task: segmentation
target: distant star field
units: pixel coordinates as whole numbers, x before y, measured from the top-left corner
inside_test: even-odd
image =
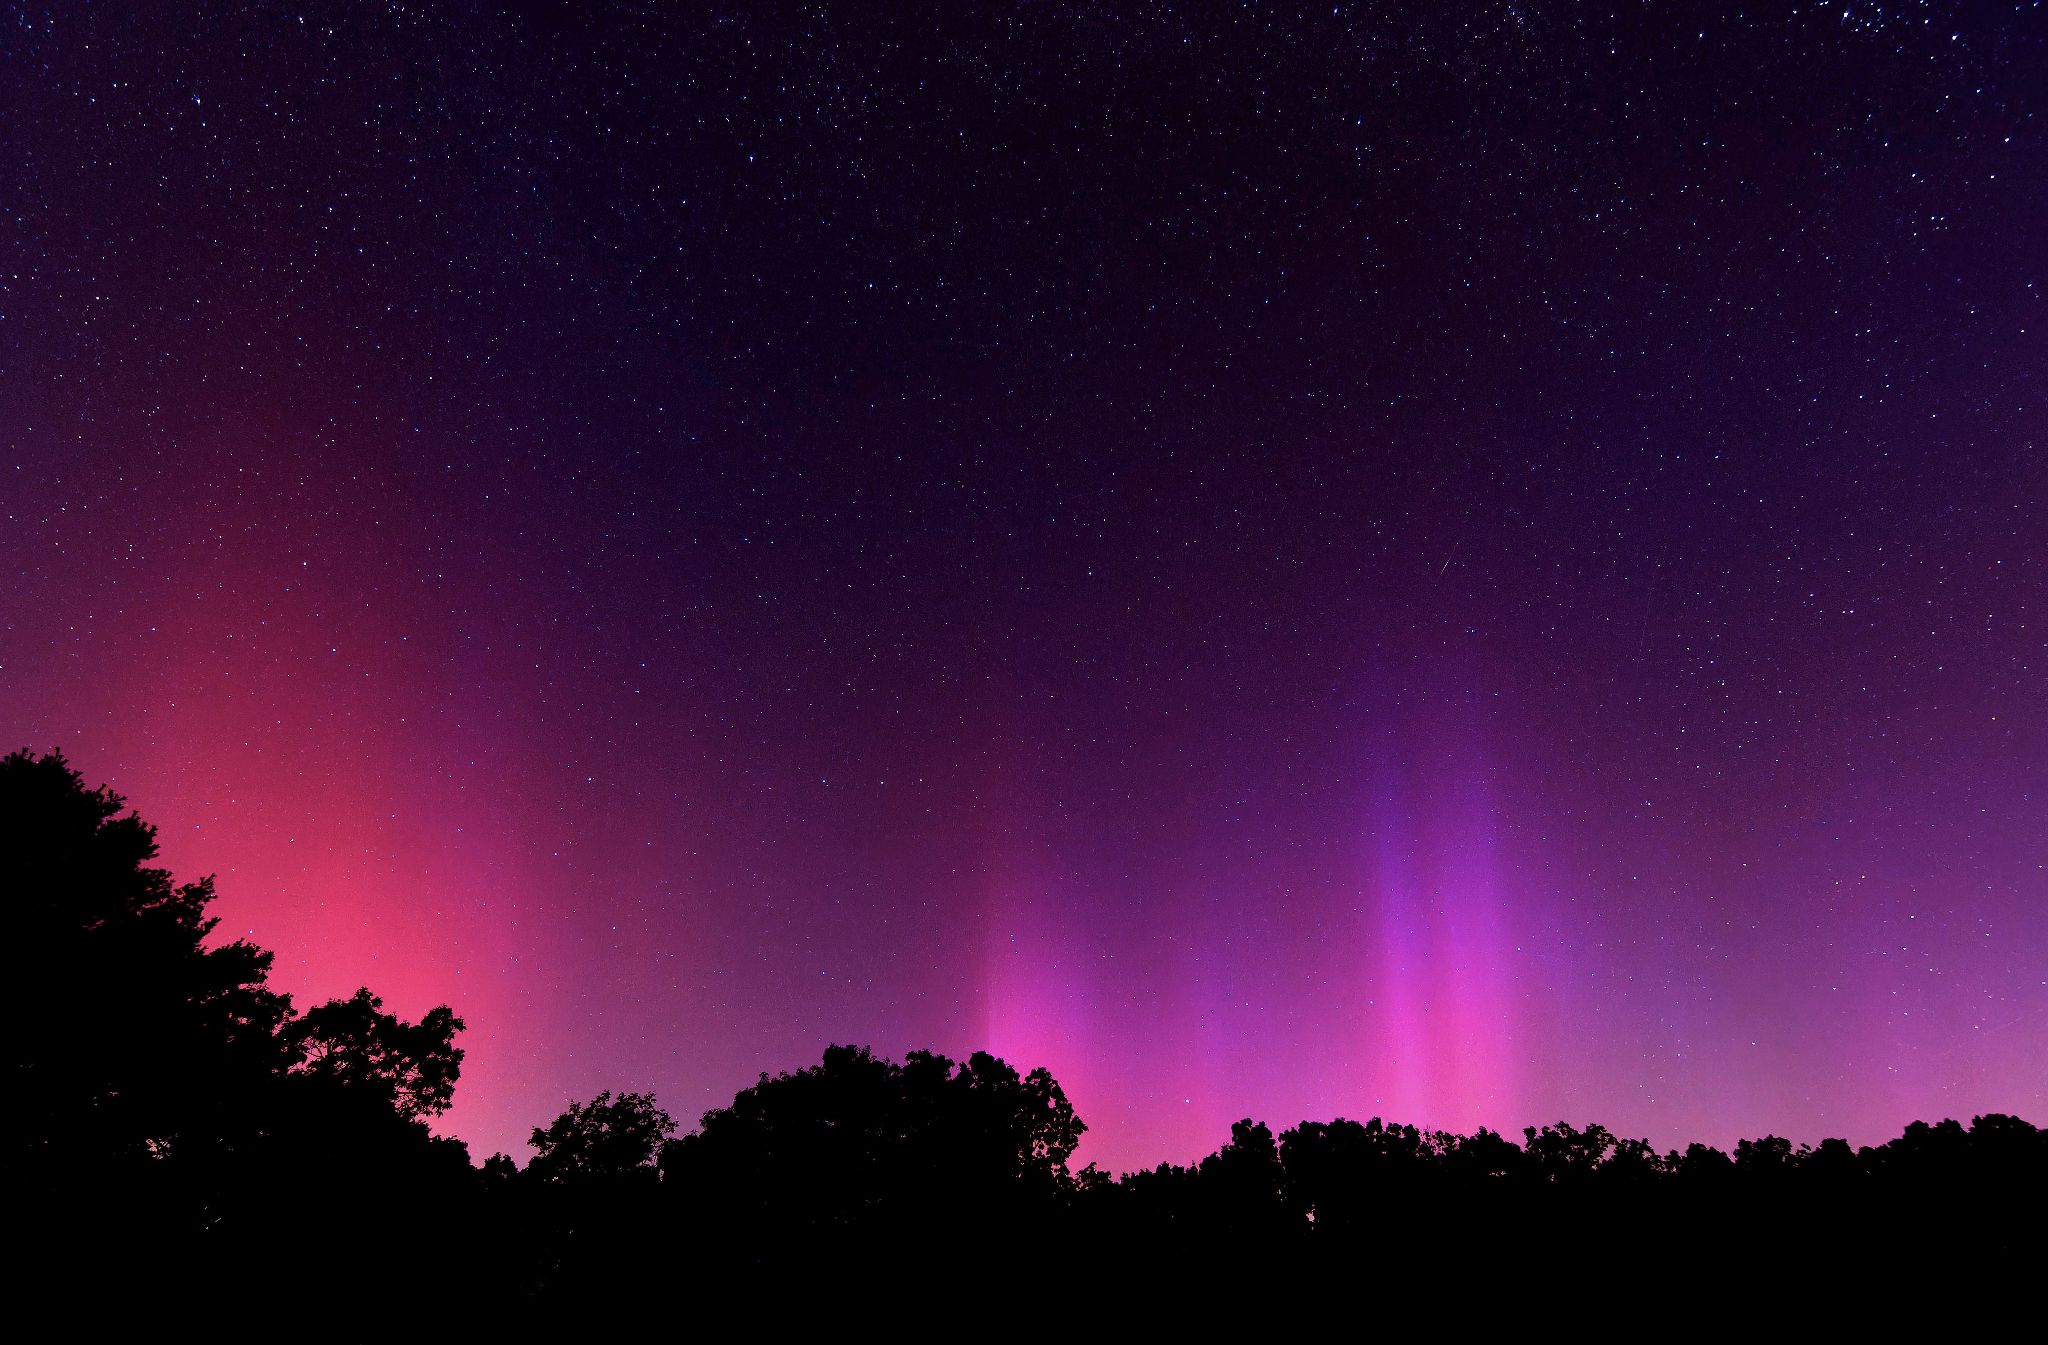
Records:
[[[0,748],[58,749],[152,820],[180,877],[218,873],[222,930],[276,950],[275,982],[303,1005],[368,984],[409,1017],[446,1001],[468,1022],[457,1103],[440,1124],[481,1159],[598,1089],[651,1089],[683,1121],[838,1041],[1049,1066],[1091,1128],[1079,1156],[1119,1171],[1213,1151],[1234,1121],[1376,1116],[1454,1130],[1591,1120],[1665,1148],[1765,1134],[1878,1143],[1913,1118],[2048,1114],[2048,20],[2041,5],[1425,5],[123,5],[16,2],[0,49]]]

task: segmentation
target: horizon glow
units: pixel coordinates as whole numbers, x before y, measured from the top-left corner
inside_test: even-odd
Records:
[[[310,10],[308,24],[249,15],[193,35],[173,15],[30,13],[0,67],[20,119],[0,170],[25,225],[0,318],[0,733],[126,795],[181,881],[218,873],[221,931],[276,951],[273,982],[302,1006],[367,985],[408,1018],[445,1001],[465,1020],[463,1077],[443,1126],[482,1160],[600,1089],[651,1089],[683,1123],[840,1042],[1048,1067],[1090,1127],[1077,1157],[1119,1172],[1212,1153],[1235,1122],[1371,1117],[1457,1131],[1594,1122],[1665,1149],[1765,1135],[1881,1143],[1910,1121],[2001,1111],[2048,1123],[2048,164],[2037,14],[1968,14],[1950,31],[1793,13],[1703,32],[1684,15],[1593,16],[1535,5],[1517,28],[1414,14],[1078,17],[1056,6],[953,14],[925,33],[849,12],[813,28],[767,12],[711,23]]]

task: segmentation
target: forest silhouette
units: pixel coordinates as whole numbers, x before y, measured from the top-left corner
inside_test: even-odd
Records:
[[[157,867],[154,831],[56,755],[17,751],[0,760],[0,873],[18,920],[9,1041],[17,1228],[33,1231],[20,1261],[33,1292],[99,1314],[208,1296],[291,1314],[302,1336],[373,1310],[389,1324],[443,1311],[510,1322],[830,1283],[911,1286],[952,1274],[996,1292],[1178,1294],[1299,1274],[1475,1305],[1531,1289],[1706,1309],[1727,1286],[1783,1283],[1871,1296],[1918,1289],[1976,1296],[2041,1276],[2048,1133],[2008,1114],[1913,1124],[1889,1143],[1796,1145],[1778,1136],[1663,1152],[1594,1124],[1455,1134],[1372,1120],[1307,1121],[1278,1133],[1248,1118],[1206,1159],[1118,1176],[1071,1163],[1085,1126],[1052,1076],[978,1053],[963,1061],[915,1051],[899,1062],[836,1045],[817,1064],[759,1080],[684,1134],[650,1093],[604,1092],[534,1127],[527,1164],[498,1153],[481,1162],[428,1124],[451,1104],[463,1060],[460,1020],[445,1006],[405,1023],[369,990],[302,1010],[267,984],[272,955],[244,941],[214,939],[211,879],[181,884]]]

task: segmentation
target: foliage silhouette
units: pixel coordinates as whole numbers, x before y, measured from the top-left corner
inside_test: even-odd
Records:
[[[615,1097],[607,1090],[587,1104],[573,1103],[547,1127],[535,1127],[529,1141],[536,1152],[527,1169],[533,1179],[558,1182],[654,1178],[662,1147],[677,1127],[672,1118],[657,1106],[652,1093],[621,1093]]]
[[[445,1006],[407,1024],[367,989],[300,1014],[266,983],[271,955],[244,941],[212,942],[211,879],[180,885],[154,866],[154,833],[106,789],[89,789],[60,755],[0,758],[0,888],[11,894],[25,953],[7,989],[17,1028],[6,1040],[19,1217],[41,1234],[23,1265],[42,1292],[79,1294],[114,1276],[141,1302],[183,1301],[201,1277],[231,1275],[241,1299],[309,1329],[309,1296],[348,1294],[388,1315],[446,1311],[450,1284],[464,1284],[517,1335],[532,1307],[571,1313],[669,1305],[679,1283],[722,1294],[847,1278],[851,1289],[906,1270],[1042,1285],[1057,1266],[1112,1266],[1123,1284],[1144,1285],[1204,1271],[1203,1285],[1260,1285],[1279,1275],[1378,1276],[1408,1295],[1452,1300],[1478,1282],[1503,1304],[1592,1283],[1606,1303],[1660,1306],[1686,1285],[1754,1284],[1759,1266],[1795,1267],[1807,1286],[1863,1284],[1894,1299],[1905,1286],[2016,1286],[2043,1265],[2048,1133],[2013,1115],[1912,1123],[1892,1142],[1859,1149],[1832,1137],[1810,1147],[1776,1136],[1663,1152],[1595,1124],[1528,1127],[1520,1145],[1486,1128],[1467,1136],[1371,1119],[1309,1121],[1278,1133],[1247,1117],[1211,1156],[1121,1177],[1070,1166],[1085,1127],[1053,1076],[978,1053],[960,1063],[927,1051],[893,1062],[859,1046],[830,1046],[818,1064],[756,1081],[683,1136],[650,1092],[601,1093],[533,1130],[527,1168],[498,1153],[476,1169],[459,1141],[435,1137],[426,1122],[449,1108],[461,1069],[460,1020]],[[391,1252],[393,1229],[432,1228],[431,1248],[412,1243],[404,1274]],[[105,1228],[148,1253],[110,1261]],[[1666,1271],[1629,1270],[1628,1254],[1652,1247]],[[1480,1230],[1494,1251],[1484,1263],[1469,1251]]]
[[[816,1066],[758,1080],[727,1107],[706,1113],[698,1129],[669,1145],[660,1160],[666,1190],[679,1202],[724,1232],[719,1257],[759,1269],[786,1267],[828,1258],[850,1263],[915,1247],[925,1259],[970,1259],[1040,1223],[1077,1189],[1068,1162],[1085,1129],[1057,1082],[1043,1069],[1024,1074],[985,1052],[958,1063],[933,1052],[912,1052],[899,1064],[857,1047],[834,1046]]]
[[[271,955],[245,941],[212,942],[212,879],[179,885],[157,866],[155,833],[106,788],[90,789],[61,756],[15,751],[0,759],[0,889],[11,895],[23,952],[8,983],[7,1071],[17,1103],[9,1111],[18,1208],[40,1235],[28,1266],[48,1288],[63,1285],[101,1256],[109,1217],[154,1254],[127,1267],[131,1278],[170,1286],[226,1260],[275,1273],[271,1291],[284,1294],[292,1263],[275,1227],[286,1208],[301,1232],[289,1254],[344,1274],[372,1256],[374,1231],[394,1207],[424,1198],[453,1200],[476,1180],[461,1142],[434,1136],[421,1119],[446,1109],[459,1074],[458,1020],[443,1006],[411,1025],[387,1013],[367,990],[296,1015],[289,998],[267,986]]]
[[[289,1001],[265,985],[271,955],[240,939],[210,947],[212,879],[181,885],[147,862],[157,855],[154,829],[122,811],[123,801],[107,789],[88,789],[62,757],[13,752],[0,761],[0,889],[9,892],[21,956],[7,984],[11,1030],[6,1036],[16,1153],[44,1172],[88,1164],[103,1172],[229,1145],[245,1135],[258,1086],[289,1063],[280,1031],[290,1016]]]
[[[451,1102],[464,1052],[453,1041],[463,1024],[446,1005],[430,1010],[418,1024],[410,1024],[382,1011],[382,1000],[363,987],[349,999],[320,1004],[283,1029],[294,1058],[290,1072],[363,1092],[406,1120],[419,1120],[445,1111]]]

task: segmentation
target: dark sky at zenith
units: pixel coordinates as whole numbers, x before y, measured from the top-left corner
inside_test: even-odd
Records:
[[[128,794],[183,877],[218,872],[224,928],[278,950],[276,980],[304,1003],[369,984],[403,1013],[454,1004],[470,1051],[449,1128],[483,1156],[599,1088],[652,1088],[685,1119],[836,1041],[996,1053],[1055,1071],[1092,1129],[1081,1154],[1119,1170],[1213,1150],[1233,1120],[1375,1115],[1456,1129],[1590,1119],[1663,1146],[1767,1133],[1876,1142],[1908,1119],[2001,1110],[2048,1121],[2048,22],[2039,4],[1590,5],[126,5],[14,2],[0,45],[0,731]]]

